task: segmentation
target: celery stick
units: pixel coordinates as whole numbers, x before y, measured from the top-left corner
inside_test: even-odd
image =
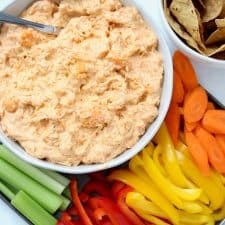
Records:
[[[23,191],[19,191],[17,195],[12,199],[11,204],[22,214],[27,218],[35,225],[55,225],[57,221],[56,220],[53,216],[46,211],[36,202],[31,198],[24,192]]]
[[[70,182],[70,180],[64,176],[60,174],[53,171],[48,170],[44,169],[40,169],[42,172],[46,174],[60,183],[65,186],[68,186]]]
[[[58,209],[59,209],[63,201],[61,197],[43,186],[30,178],[20,171],[18,170],[14,167],[0,158],[0,174],[1,180],[2,180],[8,183],[13,186],[17,189],[25,191],[28,194],[44,208],[51,213],[53,213]]]
[[[69,199],[63,196],[61,196],[61,197],[63,201],[63,202],[59,209],[62,211],[65,211],[67,209],[71,202]]]
[[[37,168],[36,168],[25,162],[16,156],[8,150],[5,146],[1,145],[0,146],[0,158],[1,158],[11,164],[22,172],[28,176],[29,176],[34,180],[41,184],[50,190],[58,194],[61,194],[67,185],[64,185],[59,182],[41,171]]]
[[[4,184],[0,181],[0,192],[6,197],[10,200],[12,200],[14,197],[15,196],[13,192]]]
[[[70,188],[68,187],[64,190],[63,195],[65,196],[70,199],[71,199],[71,195]]]

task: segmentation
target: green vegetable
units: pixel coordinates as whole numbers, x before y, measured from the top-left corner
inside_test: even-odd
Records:
[[[11,204],[22,214],[27,218],[35,225],[55,225],[57,221],[53,216],[46,211],[37,203],[24,192],[23,191],[19,191],[17,195],[12,199]]]
[[[63,195],[70,199],[72,199],[71,196],[70,188],[68,187],[64,190]]]
[[[65,184],[65,185],[62,183],[57,181],[57,179],[51,178],[53,177],[47,175],[47,173],[44,173],[40,170],[23,161],[16,156],[8,150],[5,146],[1,145],[0,146],[0,158],[11,164],[19,170],[28,176],[29,176],[34,180],[41,184],[50,190],[58,194],[61,194],[64,190],[68,184]],[[65,179],[67,178],[62,177]]]
[[[67,187],[69,185],[70,181],[69,179],[62,175],[53,171],[48,170],[44,169],[40,169],[43,173],[47,174],[47,175],[63,185]]]
[[[4,196],[11,200],[12,199],[14,198],[15,194],[4,184],[0,181],[0,192],[3,193]]]
[[[25,191],[28,194],[44,208],[51,213],[53,213],[58,209],[59,209],[63,202],[62,198],[58,195],[47,189],[40,184],[33,180],[29,177],[24,174],[11,165],[0,158],[0,174],[1,180],[2,180],[7,183],[8,183],[17,189]]]
[[[62,205],[60,206],[60,210],[63,211],[65,211],[67,209],[71,202],[69,199],[63,196],[61,196],[61,197],[63,201]]]

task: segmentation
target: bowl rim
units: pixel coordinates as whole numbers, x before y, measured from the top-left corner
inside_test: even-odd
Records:
[[[145,11],[144,7],[141,6],[139,1],[135,0],[124,0],[123,3],[126,4],[130,4],[136,6],[140,13],[143,17],[146,22],[151,28],[156,35],[158,39],[159,45],[159,50],[162,55],[164,63],[164,75],[162,83],[162,88],[160,100],[159,111],[158,115],[154,121],[149,126],[146,130],[144,134],[139,139],[137,143],[131,148],[125,151],[121,154],[113,159],[105,163],[93,164],[88,165],[68,166],[61,165],[35,158],[24,151],[22,147],[18,144],[6,136],[0,128],[0,141],[15,154],[20,158],[27,162],[32,164],[35,166],[64,173],[73,174],[82,174],[94,172],[115,167],[121,165],[127,161],[142,150],[150,141],[154,136],[160,127],[163,122],[169,107],[170,101],[171,101],[173,82],[173,73],[172,58],[171,53],[165,40],[160,30],[151,15]],[[14,0],[3,9],[10,12],[10,8],[17,4],[19,4],[19,0]],[[23,5],[29,5],[32,1],[27,0],[23,1]],[[15,8],[14,13],[15,15]]]
[[[163,0],[160,0],[159,3],[159,13],[167,33],[168,33],[170,37],[176,45],[186,53],[192,58],[196,60],[199,60],[207,62],[205,63],[216,64],[217,67],[223,67],[224,69],[225,64],[225,60],[215,58],[203,55],[200,53],[196,51],[189,46],[183,41],[181,39],[171,27],[169,24],[164,12],[163,4]]]

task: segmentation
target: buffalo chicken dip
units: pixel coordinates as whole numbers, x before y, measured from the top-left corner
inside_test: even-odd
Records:
[[[32,29],[13,25],[3,25],[0,34],[0,121],[1,127],[6,135],[19,143],[27,153],[37,158],[64,165],[92,164],[106,162],[110,160],[133,146],[157,116],[160,99],[163,74],[163,65],[162,58],[158,50],[157,38],[135,8],[130,6],[123,6],[119,0],[63,0],[59,1],[41,0],[33,3],[27,10],[22,13],[21,17],[33,21],[56,26],[62,28],[57,36],[45,34]]]

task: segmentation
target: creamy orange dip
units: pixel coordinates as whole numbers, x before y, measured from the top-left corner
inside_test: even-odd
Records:
[[[58,36],[49,35],[27,28],[11,25],[4,25],[1,30],[0,39],[0,124],[6,135],[20,143],[25,150],[34,157],[65,165],[72,165],[98,163],[106,162],[130,148],[134,145],[157,116],[160,99],[163,74],[163,65],[162,58],[158,50],[157,38],[135,8],[122,6],[120,0],[70,0],[54,1],[43,0],[37,1],[22,14],[23,18],[42,23],[54,25],[63,28]]]

